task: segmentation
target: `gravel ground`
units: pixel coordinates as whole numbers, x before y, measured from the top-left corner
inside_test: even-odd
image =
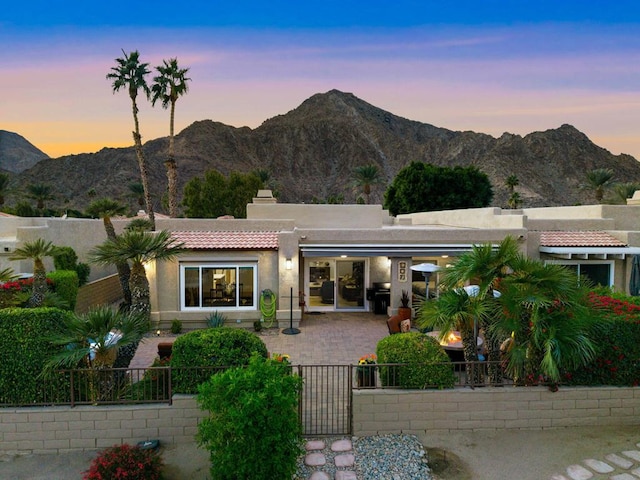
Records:
[[[366,480],[428,480],[432,478],[427,462],[426,452],[417,437],[410,435],[386,435],[382,436],[360,437],[352,437],[353,451],[355,458],[355,470],[359,479]],[[294,479],[305,480],[309,478],[314,471],[321,470],[328,474],[330,478],[334,478],[336,468],[333,459],[337,454],[346,452],[332,452],[330,448],[332,443],[341,438],[323,438],[327,447],[322,452],[327,459],[327,463],[322,467],[309,467],[304,464],[304,455],[299,459],[297,473]],[[344,470],[354,470],[346,468]]]

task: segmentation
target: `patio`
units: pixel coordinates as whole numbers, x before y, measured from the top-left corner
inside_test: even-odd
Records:
[[[288,354],[292,364],[316,365],[334,365],[357,364],[360,357],[369,353],[375,353],[378,341],[389,334],[385,315],[377,315],[370,313],[329,312],[316,314],[305,313],[299,327],[300,333],[295,335],[286,335],[277,329],[264,330],[258,333],[266,345],[270,353]],[[130,365],[133,368],[149,367],[157,356],[157,347],[159,343],[172,343],[176,337],[146,337],[139,346],[135,356]]]

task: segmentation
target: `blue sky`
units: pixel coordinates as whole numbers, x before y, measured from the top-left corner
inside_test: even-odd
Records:
[[[395,114],[454,130],[472,130],[498,136],[505,132],[521,134],[572,124],[613,153],[630,153],[640,159],[640,7],[635,2],[567,1],[490,1],[432,2],[428,1],[296,2],[284,1],[186,2],[174,11],[175,2],[114,3],[67,1],[10,3],[0,15],[0,87],[5,92],[0,127],[20,134],[52,156],[130,145],[132,123],[128,97],[123,93],[113,94],[105,75],[124,51],[140,50],[142,60],[154,66],[171,57],[177,57],[181,66],[190,67],[190,93],[178,101],[176,116],[177,132],[197,120],[210,119],[236,126],[258,127],[265,119],[291,110],[313,94],[338,88]],[[168,134],[168,113],[160,108],[141,105],[141,131],[145,141]]]

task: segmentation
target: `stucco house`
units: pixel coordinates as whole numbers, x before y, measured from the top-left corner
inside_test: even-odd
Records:
[[[261,190],[247,207],[247,219],[183,219],[157,218],[155,227],[171,231],[176,240],[183,242],[187,250],[176,261],[146,265],[151,290],[152,320],[158,328],[167,328],[175,318],[181,320],[186,329],[204,326],[207,315],[214,311],[223,312],[231,321],[248,327],[261,317],[261,297],[265,291],[273,292],[280,326],[297,325],[304,312],[344,310],[393,314],[399,305],[402,291],[420,291],[426,281],[422,274],[411,269],[415,264],[432,263],[444,268],[474,244],[490,242],[496,244],[509,235],[518,239],[522,252],[533,258],[567,265],[597,282],[628,292],[633,255],[640,254],[640,205],[595,205],[514,210],[491,208],[416,213],[393,217],[379,205],[280,204],[268,190]],[[87,252],[106,238],[101,220],[3,217],[0,221],[0,269],[11,265],[16,272],[30,272],[30,262],[10,262],[11,251],[25,242],[41,238],[73,247],[81,260],[86,261]],[[92,266],[91,281],[113,278],[114,269]],[[437,295],[437,272],[429,278],[430,292]],[[115,219],[116,230],[121,231],[128,221]]]

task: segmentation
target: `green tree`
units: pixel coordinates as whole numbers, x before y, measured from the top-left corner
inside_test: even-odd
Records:
[[[519,181],[518,177],[514,174],[510,174],[505,180],[505,187],[506,185],[509,190],[509,194],[513,194],[515,190],[515,187],[519,185]]]
[[[508,200],[508,205],[510,209],[517,209],[521,203],[521,198],[519,192],[513,191],[510,195],[509,199]]]
[[[394,215],[427,211],[485,207],[489,205],[493,197],[493,191],[488,176],[475,167],[440,167],[420,162],[413,162],[400,171],[386,191],[384,197],[384,206]]]
[[[246,218],[246,205],[251,202],[257,191],[263,187],[262,182],[255,173],[244,174],[232,171],[228,178],[214,170],[210,170],[205,173],[204,179],[196,176],[185,185],[183,197],[183,202],[185,209],[185,216],[193,218],[214,218],[224,215],[231,215],[237,218]]]
[[[36,208],[42,213],[45,207],[45,202],[52,200],[55,198],[52,192],[52,188],[50,185],[42,183],[35,184],[31,184],[27,185],[27,189],[29,198],[36,200]]]
[[[511,340],[506,354],[507,370],[518,384],[535,382],[541,377],[546,381],[559,382],[561,371],[565,369],[574,370],[585,365],[595,357],[595,347],[587,332],[596,317],[587,304],[587,289],[579,284],[574,272],[560,265],[547,264],[520,254],[512,265],[513,271],[500,282],[499,308],[503,315],[498,316],[493,328]]]
[[[182,245],[175,242],[168,231],[152,232],[133,230],[127,230],[113,239],[108,239],[90,251],[91,261],[97,264],[107,265],[127,262],[131,262],[131,271],[129,283],[131,294],[131,312],[143,314],[147,319],[151,311],[149,293],[149,284],[146,274],[144,264],[149,262],[156,261],[172,260],[183,251]]]
[[[127,210],[125,206],[111,199],[105,198],[93,201],[87,208],[86,213],[93,218],[102,218],[107,237],[108,239],[115,240],[117,236],[112,222],[111,217],[116,216],[125,215]],[[131,292],[129,286],[129,280],[131,271],[128,262],[123,262],[115,264],[117,271],[123,295],[123,309],[128,310],[131,305]]]
[[[383,181],[378,166],[374,164],[365,165],[356,167],[353,172],[354,179],[353,180],[353,185],[354,189],[362,190],[366,200],[366,204],[368,204],[371,192],[372,186],[378,185],[384,182]]]
[[[141,176],[141,180],[144,190],[144,196],[147,213],[155,231],[155,218],[149,186],[147,164],[142,146],[138,117],[139,109],[137,103],[137,97],[140,90],[149,98],[150,91],[145,78],[150,72],[148,68],[148,63],[141,63],[138,50],[131,52],[127,55],[123,50],[124,57],[114,59],[117,65],[111,68],[111,72],[106,75],[107,80],[112,80],[112,89],[114,93],[122,89],[127,90],[132,103],[132,110],[134,122],[133,140]]]
[[[44,264],[44,258],[53,256],[56,248],[50,241],[44,241],[42,238],[35,241],[26,243],[21,247],[16,249],[10,259],[13,260],[33,260],[33,275],[32,294],[27,304],[28,307],[39,307],[43,305],[48,288],[47,286],[46,271]]]
[[[169,213],[171,217],[177,217],[177,178],[178,178],[174,147],[174,130],[175,108],[176,103],[179,97],[186,94],[188,90],[187,82],[192,79],[186,77],[189,68],[179,68],[177,58],[173,58],[168,61],[163,60],[163,65],[157,66],[156,69],[159,75],[154,78],[154,83],[152,87],[152,102],[153,106],[160,99],[163,108],[170,108],[170,119],[169,152],[167,161],[165,163],[167,170],[169,202]]]
[[[128,185],[129,192],[129,196],[137,202],[139,209],[141,209],[144,207],[145,199],[145,195],[144,186],[139,182],[135,182]]]
[[[588,190],[594,192],[595,199],[598,204],[602,203],[605,191],[611,187],[614,181],[614,173],[612,169],[608,168],[599,168],[588,171],[586,174],[586,183],[580,185],[581,190]]]
[[[615,195],[616,203],[625,204],[627,203],[627,199],[632,198],[636,190],[640,190],[640,183],[636,182],[626,182],[624,183],[617,183],[613,185],[613,190]]]

